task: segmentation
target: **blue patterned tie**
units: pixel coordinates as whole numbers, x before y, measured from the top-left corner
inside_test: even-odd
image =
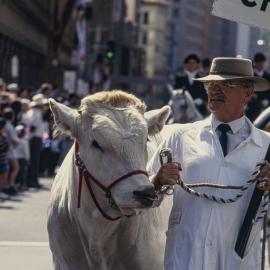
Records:
[[[228,143],[227,132],[231,130],[230,126],[227,124],[220,124],[217,128],[221,133],[220,137],[219,138],[220,143],[223,151],[224,156],[224,158],[227,154]]]

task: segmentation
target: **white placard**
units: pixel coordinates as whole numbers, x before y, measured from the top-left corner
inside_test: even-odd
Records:
[[[219,17],[242,23],[261,28],[261,29],[270,30],[270,0],[215,0],[213,5],[212,14]]]
[[[82,79],[78,79],[77,82],[77,89],[76,94],[80,97],[84,97],[88,95],[89,91],[89,84],[83,80]]]
[[[68,91],[68,93],[74,93],[76,88],[76,71],[70,70],[66,70],[65,72],[64,70],[63,87],[64,89]]]

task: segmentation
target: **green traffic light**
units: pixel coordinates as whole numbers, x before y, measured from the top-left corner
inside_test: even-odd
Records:
[[[106,54],[106,57],[109,58],[113,58],[113,52],[112,51],[108,51]]]

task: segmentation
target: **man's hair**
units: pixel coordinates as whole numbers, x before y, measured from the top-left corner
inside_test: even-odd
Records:
[[[259,52],[255,54],[253,60],[255,62],[265,62],[267,60],[265,55],[263,53]]]
[[[194,60],[198,63],[200,63],[200,58],[195,54],[190,54],[184,59],[184,63],[187,64],[190,60]]]
[[[205,69],[206,68],[211,66],[211,60],[208,58],[204,58],[202,61],[202,65]]]

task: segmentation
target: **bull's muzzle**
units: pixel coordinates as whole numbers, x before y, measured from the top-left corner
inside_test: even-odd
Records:
[[[134,191],[133,193],[135,200],[139,201],[142,205],[142,206],[147,207],[151,207],[154,201],[158,199],[158,197],[155,189],[151,187],[140,191]]]

